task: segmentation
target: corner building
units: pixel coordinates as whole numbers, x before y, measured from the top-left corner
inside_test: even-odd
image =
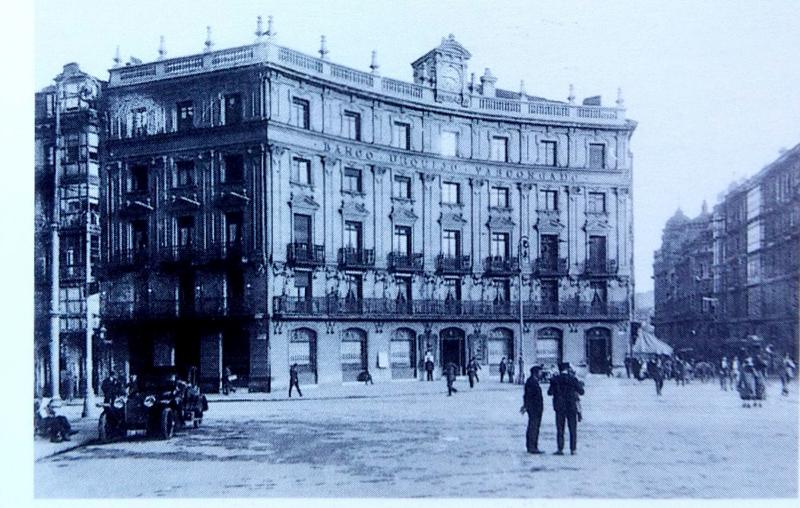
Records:
[[[203,54],[112,68],[105,98],[109,121],[103,170],[104,254],[107,269],[102,296],[102,317],[119,358],[133,371],[153,364],[198,365],[206,390],[218,389],[226,365],[250,391],[288,387],[288,366],[298,363],[303,384],[349,382],[367,367],[376,381],[421,378],[425,351],[433,352],[438,373],[447,361],[464,368],[471,354],[493,375],[502,357],[523,357],[526,365],[566,360],[598,373],[621,366],[628,347],[633,273],[630,139],[636,123],[625,119],[621,98],[616,107],[601,107],[599,97],[561,103],[499,88],[488,68],[479,81],[468,75],[469,52],[451,36],[413,63],[414,83],[380,77],[374,53],[370,73],[330,63],[323,43],[319,59],[281,46],[266,32],[252,45],[214,52],[209,39]]]

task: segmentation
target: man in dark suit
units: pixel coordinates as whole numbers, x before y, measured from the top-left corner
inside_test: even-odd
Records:
[[[542,391],[538,380],[541,366],[533,366],[530,370],[530,375],[525,384],[523,402],[520,412],[528,414],[528,423],[526,435],[526,448],[528,453],[533,454],[539,454],[544,453],[538,449],[538,442],[539,432],[543,410],[543,400]]]
[[[553,397],[553,406],[556,416],[557,440],[558,450],[555,455],[563,455],[565,422],[569,428],[570,440],[570,450],[572,455],[576,454],[577,438],[577,408],[579,396],[584,394],[584,388],[583,383],[570,373],[570,364],[565,362],[559,364],[560,373],[551,379],[548,394]]]
[[[457,368],[456,365],[451,362],[446,365],[445,369],[446,380],[448,391],[448,396],[452,396],[452,393],[459,391],[452,385],[456,379],[456,372]]]
[[[298,364],[294,362],[294,364],[290,366],[290,379],[289,394],[289,398],[291,398],[293,388],[296,388],[298,393],[301,398],[302,394],[299,384],[299,375]]]

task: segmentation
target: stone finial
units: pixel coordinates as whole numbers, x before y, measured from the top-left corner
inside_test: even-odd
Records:
[[[497,79],[491,72],[490,68],[486,67],[485,70],[484,75],[480,78],[482,90],[482,95],[488,97],[495,97],[495,86]]]
[[[618,107],[623,107],[624,105],[624,100],[621,87],[619,87],[618,86],[616,103]]]
[[[264,33],[263,31],[263,27],[262,16],[260,15],[258,16],[257,17],[257,24],[255,33],[257,41],[261,41],[263,38]]]
[[[320,47],[319,51],[320,57],[322,60],[327,59],[327,54],[328,56],[329,51],[327,48],[326,40],[326,36],[324,35],[323,34],[320,38]]]
[[[205,48],[204,47],[204,52],[210,52],[212,49],[214,44],[212,40],[212,31],[210,26],[206,26],[206,39],[204,44]]]
[[[269,39],[275,38],[274,37],[278,34],[274,31],[274,27],[273,16],[269,15],[267,19],[267,29],[266,34]]]
[[[159,55],[158,59],[163,60],[167,53],[165,46],[165,37],[161,34],[159,41],[158,55]]]
[[[520,81],[520,86],[519,91],[521,98],[526,96],[527,92],[526,91],[524,79]]]
[[[575,100],[575,92],[574,85],[570,83],[569,88],[569,95],[567,99],[570,104],[574,104]]]
[[[113,59],[114,64],[114,68],[119,67],[121,62],[120,51],[120,47],[118,44],[115,51],[115,55]]]
[[[372,74],[377,75],[379,74],[379,67],[380,67],[377,61],[377,54],[376,50],[372,50],[371,55],[371,59],[370,68],[372,72]]]

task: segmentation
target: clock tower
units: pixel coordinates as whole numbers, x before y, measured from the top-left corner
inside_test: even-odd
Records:
[[[437,102],[450,102],[461,103],[466,99],[467,85],[467,62],[472,56],[462,45],[455,40],[454,35],[450,34],[447,38],[443,38],[441,44],[412,63],[415,84],[431,87],[435,90],[435,94]]]

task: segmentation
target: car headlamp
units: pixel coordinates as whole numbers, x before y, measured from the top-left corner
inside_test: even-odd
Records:
[[[144,406],[149,408],[153,406],[154,405],[156,400],[154,396],[152,395],[148,395],[144,400],[143,402]]]
[[[123,397],[118,397],[114,400],[113,405],[116,409],[120,409],[124,408],[125,404],[125,398]]]

